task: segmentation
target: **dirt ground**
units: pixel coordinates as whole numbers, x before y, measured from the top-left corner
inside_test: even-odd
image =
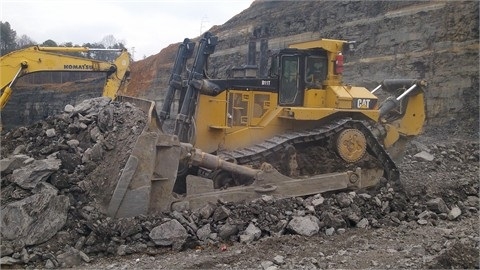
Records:
[[[113,219],[105,215],[101,208],[103,198],[108,196],[108,185],[115,182],[132,146],[145,123],[144,115],[127,103],[108,102],[100,98],[72,107],[72,111],[55,116],[27,128],[21,127],[2,136],[2,158],[8,158],[12,152],[25,153],[37,161],[56,154],[61,165],[44,182],[59,193],[58,197],[68,197],[69,205],[62,214],[66,221],[53,237],[27,245],[19,239],[1,239],[2,254],[1,258],[2,268],[61,268],[72,267],[78,269],[324,269],[410,269],[414,268],[453,269],[479,268],[479,150],[478,131],[464,129],[452,136],[452,131],[431,129],[407,143],[404,158],[398,164],[401,175],[401,185],[393,185],[385,180],[378,187],[368,190],[319,194],[301,198],[263,199],[253,202],[217,203],[208,216],[194,211],[162,213],[157,216],[143,216],[131,218]],[[42,211],[25,204],[37,191],[19,186],[18,170],[2,171],[2,212],[23,202],[27,210],[21,212],[23,219]],[[152,231],[164,224],[175,220],[187,238],[172,245],[157,244],[151,235]],[[289,226],[295,217],[309,217],[317,220],[315,233],[305,236]],[[241,241],[248,226],[252,225],[261,233],[251,241]],[[208,228],[207,239],[199,236],[202,228]],[[217,210],[226,216],[218,219]],[[14,219],[2,217],[2,223]],[[321,198],[322,202],[312,204]]]
[[[295,235],[287,235],[265,238],[251,244],[232,243],[218,246],[211,246],[188,250],[181,252],[169,252],[159,255],[136,254],[123,257],[108,258],[100,259],[95,263],[81,266],[90,269],[253,269],[325,269],[399,269],[438,268],[448,269],[453,268],[462,269],[478,267],[478,245],[476,248],[463,242],[474,241],[478,242],[478,217],[474,216],[463,220],[454,222],[446,222],[442,221],[435,225],[422,226],[417,224],[406,224],[396,227],[389,227],[377,229],[350,229],[339,235],[328,236],[321,234],[310,237]],[[451,248],[437,257],[438,253],[447,247]]]
[[[150,254],[134,254],[118,257],[100,258],[91,263],[82,265],[81,268],[94,269],[273,269],[414,269],[422,268],[441,269],[479,269],[479,263],[478,172],[478,140],[470,138],[450,141],[439,141],[437,136],[424,136],[417,139],[407,147],[407,153],[400,166],[402,173],[402,182],[407,192],[411,208],[418,212],[425,210],[425,201],[430,198],[442,197],[449,206],[462,205],[462,201],[468,197],[473,201],[473,207],[461,206],[464,211],[459,218],[454,220],[444,219],[440,216],[429,218],[427,222],[413,221],[403,221],[398,224],[387,224],[376,227],[338,229],[333,235],[327,236],[324,230],[311,237],[289,234],[277,236],[267,236],[248,244],[236,242],[227,242],[193,248],[178,252],[168,249]],[[412,155],[425,146],[435,155],[435,163],[416,159]],[[459,162],[464,155],[471,163]]]

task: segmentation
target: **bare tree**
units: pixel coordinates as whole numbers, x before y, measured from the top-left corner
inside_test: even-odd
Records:
[[[102,39],[101,44],[103,44],[105,48],[112,48],[117,42],[116,38],[112,35],[107,35]]]
[[[24,48],[35,45],[37,43],[34,41],[28,36],[24,34],[18,38],[17,38],[16,42],[17,44],[17,48],[21,49]]]

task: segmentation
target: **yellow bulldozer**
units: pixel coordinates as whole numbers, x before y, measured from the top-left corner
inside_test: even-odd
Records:
[[[395,149],[407,138],[420,134],[425,120],[424,92],[427,82],[416,79],[395,79],[385,80],[371,91],[363,87],[342,84],[345,51],[353,44],[347,41],[324,39],[292,44],[285,48],[270,52],[265,73],[259,72],[251,60],[243,67],[230,70],[230,77],[223,79],[209,79],[206,70],[208,57],[214,53],[219,38],[206,32],[199,42],[194,55],[196,43],[186,38],[179,46],[164,102],[158,112],[154,102],[123,96],[117,99],[131,102],[142,108],[149,116],[149,123],[139,137],[114,190],[104,192],[110,199],[106,210],[111,217],[124,217],[170,210],[175,207],[198,208],[209,202],[250,200],[266,195],[281,197],[299,196],[346,189],[360,189],[375,186],[383,176],[393,182],[399,182],[399,172],[393,159],[398,153]],[[177,113],[172,113],[173,99],[180,95],[180,105]],[[381,102],[375,93],[383,89],[390,97]],[[187,69],[185,64],[194,56],[191,68]]]
[[[119,90],[126,87],[129,70],[129,55],[124,49],[113,64],[64,54],[70,52],[88,52],[89,48],[40,47],[36,46],[10,53],[1,58],[0,101],[1,109],[7,102],[16,79],[28,73],[40,71],[72,71],[107,72],[107,77],[103,95],[119,101],[128,101],[143,109],[149,118],[148,124],[139,137],[113,190],[105,190],[100,201],[108,201],[105,210],[111,217],[125,217],[171,210],[176,207],[195,209],[209,202],[250,200],[266,195],[281,197],[301,196],[337,190],[369,188],[376,185],[382,177],[394,182],[399,182],[399,172],[393,159],[402,153],[401,148],[407,138],[420,134],[425,120],[424,93],[426,81],[414,79],[387,79],[371,91],[363,87],[343,84],[344,55],[354,43],[340,40],[324,39],[292,44],[285,48],[266,54],[264,39],[261,43],[260,68],[255,65],[256,43],[250,43],[247,64],[230,70],[227,79],[210,79],[206,69],[209,56],[214,53],[219,38],[207,32],[200,40],[196,49],[196,43],[187,38],[179,46],[162,107],[158,109],[153,101],[119,95]],[[383,89],[390,97],[381,102],[374,93]],[[177,112],[172,112],[175,96],[181,96]],[[188,70],[187,61],[193,57],[192,65]]]

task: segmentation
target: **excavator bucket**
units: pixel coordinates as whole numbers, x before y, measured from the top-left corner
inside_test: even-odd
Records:
[[[131,97],[121,96],[117,100],[131,103],[142,109],[148,116],[148,123],[137,140],[114,190],[108,206],[108,215],[112,217],[128,217],[164,211],[170,211],[176,204],[180,203],[190,209],[197,209],[209,202],[215,202],[220,199],[224,201],[236,201],[251,200],[266,195],[271,195],[279,198],[286,197],[300,196],[336,190],[365,188],[376,185],[384,171],[377,169],[359,169],[344,172],[324,174],[317,176],[296,179],[284,176],[268,164],[264,164],[260,170],[228,162],[218,157],[201,151],[186,143],[180,143],[177,136],[166,134],[162,131],[156,111],[155,102]],[[202,166],[213,170],[219,169],[244,175],[253,179],[253,184],[246,186],[241,186],[220,190],[214,189],[213,180],[195,176],[187,176],[187,192],[183,195],[173,194],[173,189],[177,175],[179,160],[188,160],[189,164],[196,166]]]

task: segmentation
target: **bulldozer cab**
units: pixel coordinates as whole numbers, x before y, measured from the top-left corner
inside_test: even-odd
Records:
[[[277,56],[278,61],[272,61],[272,63],[279,63],[278,71],[279,79],[279,89],[278,93],[279,97],[279,105],[288,106],[302,106],[304,103],[304,94],[307,89],[321,89],[323,81],[327,78],[327,56],[325,51],[321,49],[304,50],[290,49],[286,49],[279,52]]]

